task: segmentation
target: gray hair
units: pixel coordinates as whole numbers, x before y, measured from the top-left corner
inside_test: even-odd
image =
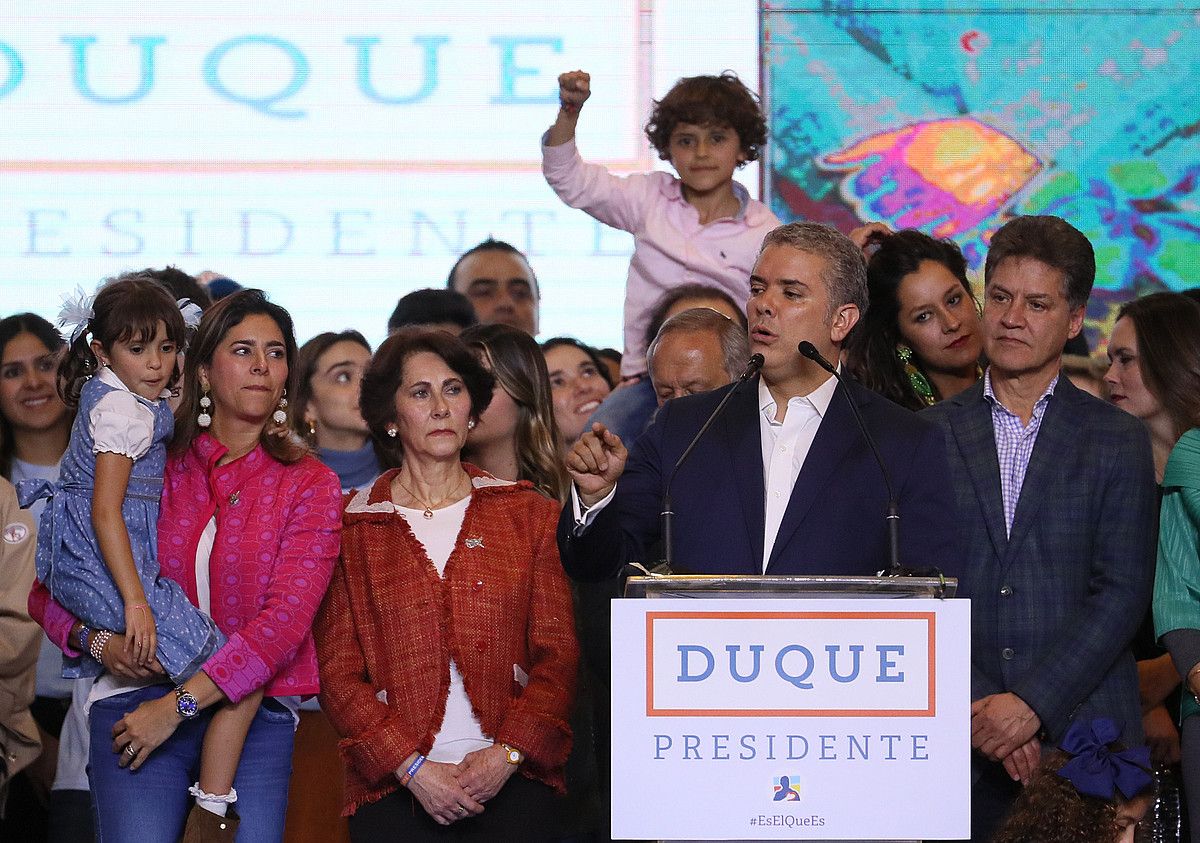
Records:
[[[664,322],[648,349],[647,360],[651,362],[664,336],[674,332],[686,332],[709,333],[717,337],[721,350],[723,368],[732,380],[736,379],[746,367],[750,354],[749,342],[746,330],[736,321],[710,307],[698,307],[679,312]]]
[[[824,258],[828,266],[824,279],[830,299],[829,315],[845,304],[853,304],[857,306],[861,318],[867,311],[869,300],[865,259],[861,250],[853,241],[830,226],[812,222],[793,222],[775,228],[766,235],[760,249],[760,254],[769,246],[786,246]]]

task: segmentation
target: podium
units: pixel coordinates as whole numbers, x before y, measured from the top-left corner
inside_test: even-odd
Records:
[[[938,577],[671,575],[630,576],[623,599],[612,602],[612,831],[614,839],[767,840],[929,840],[969,838],[970,770],[970,603],[954,599],[958,582]]]
[[[933,577],[816,576],[716,575],[665,574],[628,577],[624,591],[625,597],[642,598],[781,598],[804,599],[837,598],[841,599],[864,598],[894,599],[899,598],[953,598],[956,592],[958,579]]]

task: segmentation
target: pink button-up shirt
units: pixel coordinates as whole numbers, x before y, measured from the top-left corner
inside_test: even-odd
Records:
[[[733,187],[741,208],[736,215],[701,225],[698,211],[684,199],[680,179],[662,171],[620,177],[610,174],[604,167],[583,162],[573,140],[558,146],[546,146],[543,140],[543,172],[549,185],[568,206],[580,209],[605,224],[633,234],[635,246],[628,273],[624,311],[624,348],[622,375],[633,375],[646,372],[646,334],[654,304],[668,291],[683,284],[698,283],[724,290],[744,309],[749,293],[749,276],[765,234],[781,223],[762,202],[751,199],[745,188],[734,181]]]

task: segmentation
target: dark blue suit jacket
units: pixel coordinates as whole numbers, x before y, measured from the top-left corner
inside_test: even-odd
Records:
[[[943,425],[949,447],[955,497],[959,503],[969,562],[960,577],[959,595],[972,599],[972,699],[1011,690],[1035,710],[1051,740],[1059,740],[1073,719],[1106,716],[1123,723],[1126,742],[1140,743],[1142,734],[1137,675],[1129,644],[1148,606],[1155,562],[1156,495],[1150,446],[1145,426],[1130,415],[1082,391],[1061,377],[1045,411],[1017,505],[1010,537],[1006,530],[990,405],[980,384],[921,413]]]
[[[766,571],[774,575],[803,574],[873,575],[888,564],[885,518],[887,496],[880,470],[858,428],[845,398],[847,388],[877,441],[900,501],[902,563],[909,566],[938,566],[950,576],[960,569],[961,555],[943,437],[937,427],[853,382],[837,387],[792,492]],[[676,477],[672,487],[677,572],[761,574],[765,527],[765,493],[756,378],[743,384]],[[646,555],[660,537],[660,514],[665,482],[672,467],[729,387],[667,402],[634,446],[613,500],[579,536],[568,505],[559,524],[560,551],[566,572],[579,580],[598,580],[615,574],[627,561],[658,562]]]

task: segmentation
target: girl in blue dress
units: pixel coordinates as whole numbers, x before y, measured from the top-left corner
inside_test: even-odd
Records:
[[[179,686],[202,667],[226,640],[210,617],[196,607],[178,582],[159,575],[157,525],[168,442],[175,426],[167,399],[178,377],[178,354],[183,348],[187,326],[180,310],[199,310],[185,301],[177,303],[161,283],[133,272],[105,283],[90,304],[82,299],[66,306],[59,322],[75,322],[68,352],[58,371],[59,390],[67,404],[79,406],[57,484],[40,491],[53,495],[41,518],[36,559],[38,577],[61,605],[85,624],[78,646],[93,659],[65,659],[64,675],[95,675],[102,672],[101,657],[112,633],[123,633],[126,655],[144,667],[162,670],[177,688],[178,712],[185,720],[197,711],[194,698]],[[245,736],[258,702],[248,706],[229,706],[214,716],[206,734],[199,779],[191,791],[200,807],[223,817],[236,798],[232,785]],[[136,760],[137,749],[126,746],[127,762]],[[236,814],[229,814],[227,825],[236,830]]]

